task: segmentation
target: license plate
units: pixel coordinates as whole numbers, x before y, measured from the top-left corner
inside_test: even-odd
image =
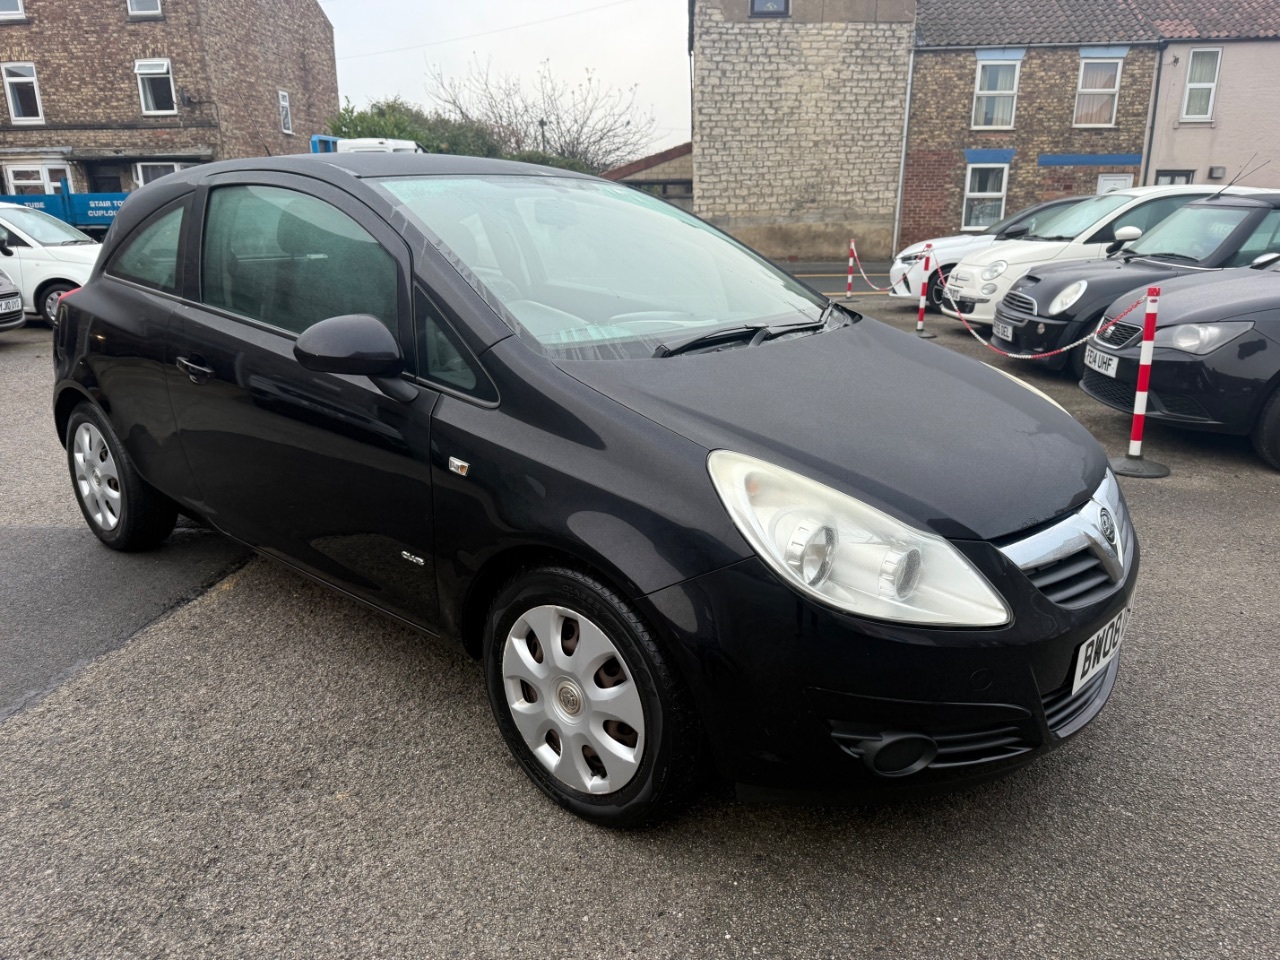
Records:
[[[1013,328],[1011,325],[998,321],[993,321],[993,329],[996,337],[1009,342],[1013,342]]]
[[[959,288],[949,284],[944,288],[944,296],[953,300],[959,298],[961,295]]]
[[[1130,604],[1106,625],[1078,648],[1072,690],[1073,695],[1090,680],[1109,665],[1118,653],[1132,608],[1132,600]]]
[[[1091,369],[1112,378],[1116,376],[1119,357],[1104,353],[1086,344],[1085,365]]]
[[[20,299],[9,299],[7,300],[0,300],[0,314],[17,311],[20,307],[21,303]]]

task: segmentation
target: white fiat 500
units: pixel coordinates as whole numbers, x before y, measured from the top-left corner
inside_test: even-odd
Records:
[[[995,307],[1016,281],[1032,269],[1043,264],[1102,258],[1114,244],[1130,243],[1189,201],[1222,192],[1238,194],[1268,192],[1265,188],[1239,187],[1222,188],[1204,184],[1130,188],[1096,196],[1049,217],[1019,239],[992,245],[962,259],[948,275],[941,305],[943,314],[987,325],[994,321]]]
[[[34,315],[51,324],[60,295],[87,282],[102,246],[90,237],[66,223],[43,212],[18,204],[0,203],[0,267],[10,276],[21,292],[23,311]]]
[[[935,238],[910,245],[897,254],[890,268],[890,296],[918,301],[922,285],[926,280],[924,265],[926,245],[931,253],[926,305],[935,311],[941,303],[945,279],[955,265],[965,258],[988,248],[992,243],[1018,238],[1033,230],[1051,216],[1089,198],[1076,196],[1046,201],[1022,209],[979,232]]]

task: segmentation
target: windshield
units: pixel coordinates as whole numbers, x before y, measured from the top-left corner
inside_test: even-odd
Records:
[[[1120,208],[1134,199],[1131,195],[1114,193],[1094,197],[1053,214],[1026,235],[1028,238],[1072,240],[1089,228],[1100,219]]]
[[[1236,229],[1253,212],[1248,209],[1224,207],[1215,208],[1187,206],[1177,210],[1127,247],[1127,253],[1139,255],[1165,255],[1199,261],[1212,256]]]
[[[24,207],[22,208],[6,208],[0,212],[0,217],[37,243],[46,246],[55,246],[71,244],[96,243],[90,237],[66,223],[40,211]]]
[[[981,232],[985,235],[997,235],[1011,227],[1025,222],[1029,232],[1034,230],[1038,225],[1061,212],[1067,207],[1080,202],[1079,198],[1074,198],[1047,205],[1037,205],[1019,210]]]
[[[404,205],[406,213],[445,246],[470,272],[469,280],[503,305],[520,332],[549,351],[567,358],[650,357],[659,343],[722,328],[747,324],[815,322],[822,317],[825,299],[704,223],[657,198],[615,183],[541,176],[383,178],[379,185]]]

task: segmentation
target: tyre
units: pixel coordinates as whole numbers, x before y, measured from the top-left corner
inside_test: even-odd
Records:
[[[564,808],[592,822],[613,827],[635,826],[669,817],[688,799],[696,775],[701,737],[689,696],[639,615],[611,589],[585,573],[568,567],[548,566],[520,572],[497,594],[485,627],[485,669],[489,700],[501,733],[523,770],[545,794]]]
[[[65,442],[71,477],[81,511],[94,534],[110,548],[125,551],[146,550],[158,545],[175,529],[177,506],[142,480],[108,422],[96,407],[84,401],[73,410],[68,421]]]
[[[1259,456],[1273,468],[1280,469],[1280,388],[1277,388],[1265,404],[1254,425],[1251,436],[1254,447]]]
[[[41,319],[52,328],[56,316],[59,299],[66,293],[77,288],[73,285],[68,283],[55,283],[46,288],[43,292],[39,305]]]
[[[940,268],[930,275],[926,293],[926,307],[933,312],[939,312],[943,300],[945,284],[945,277],[953,267],[949,266],[944,268]]]

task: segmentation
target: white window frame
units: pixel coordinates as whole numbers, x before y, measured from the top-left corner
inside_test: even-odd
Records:
[[[289,92],[282,90],[278,90],[278,98],[281,132],[288,135],[294,134]]]
[[[38,81],[38,74],[34,62],[28,61],[0,62],[0,76],[3,80],[6,106],[10,121],[15,125],[36,125],[45,123],[42,99],[40,93]],[[32,83],[35,92],[37,111],[37,117],[18,117],[15,112],[11,86],[15,83]],[[6,70],[12,67],[30,67],[33,75],[29,78],[11,78],[6,75]]]
[[[36,185],[34,180],[15,181],[13,176],[14,172],[34,172],[39,174],[41,191],[45,195],[61,193],[61,178],[53,179],[50,175],[51,169],[61,169],[65,171],[69,187],[71,183],[71,163],[63,162],[40,163],[39,162],[8,164],[4,166],[4,175],[3,180],[8,194],[15,195],[19,193],[17,188],[19,181],[24,186]]]
[[[141,110],[144,116],[172,116],[178,113],[178,105],[171,58],[148,58],[135,61],[135,74],[137,79]],[[143,78],[155,78],[163,75],[168,77],[174,108],[169,110],[148,110]],[[145,70],[143,65],[164,64],[165,70],[163,74],[157,70]]]
[[[127,0],[127,11],[129,16],[136,17],[163,17],[163,11],[162,0],[154,0],[156,9],[152,10],[144,10],[136,9],[137,0]]]
[[[143,161],[134,163],[132,172],[134,183],[139,187],[144,186],[146,182],[143,178],[142,169],[146,167],[165,167],[170,168],[162,176],[185,169],[192,164],[169,161]]]
[[[962,203],[962,231],[981,231],[1004,218],[1009,182],[1009,163],[974,163],[966,165],[964,177],[964,191]],[[1001,202],[1000,213],[991,223],[970,225],[966,222],[968,214],[968,199],[989,199],[999,197]],[[975,169],[993,169],[998,168],[1002,170],[1002,191],[998,193],[970,193],[971,175]]]
[[[1216,104],[1216,88],[1220,74],[1223,48],[1219,47],[1191,48],[1188,54],[1187,61],[1187,80],[1185,87],[1180,118],[1183,121],[1212,121],[1214,108]],[[1196,53],[1214,53],[1216,57],[1214,77],[1212,82],[1191,83],[1190,79],[1192,62]],[[1195,90],[1208,88],[1210,92],[1208,107],[1206,114],[1188,115],[1187,110],[1191,92]]]
[[[1075,111],[1073,115],[1073,126],[1079,128],[1115,127],[1118,108],[1118,103],[1124,60],[1120,58],[1081,58],[1077,86]],[[1112,110],[1110,120],[1102,124],[1082,123],[1075,121],[1079,111],[1079,103],[1081,95],[1102,95],[1107,94],[1112,95]],[[1083,88],[1083,82],[1087,64],[1111,64],[1116,64],[1115,84],[1114,88]]]
[[[0,20],[22,20],[26,19],[24,7],[24,0],[17,0],[17,10],[8,12],[0,11]]]
[[[975,72],[974,95],[970,113],[971,129],[980,130],[1008,130],[1015,129],[1017,102],[1020,83],[1021,60],[978,60]],[[978,101],[978,97],[1009,97],[1012,102],[1009,125],[981,125],[976,122]],[[1013,65],[1015,70],[1013,91],[981,91],[980,86],[983,67],[1007,66]]]

